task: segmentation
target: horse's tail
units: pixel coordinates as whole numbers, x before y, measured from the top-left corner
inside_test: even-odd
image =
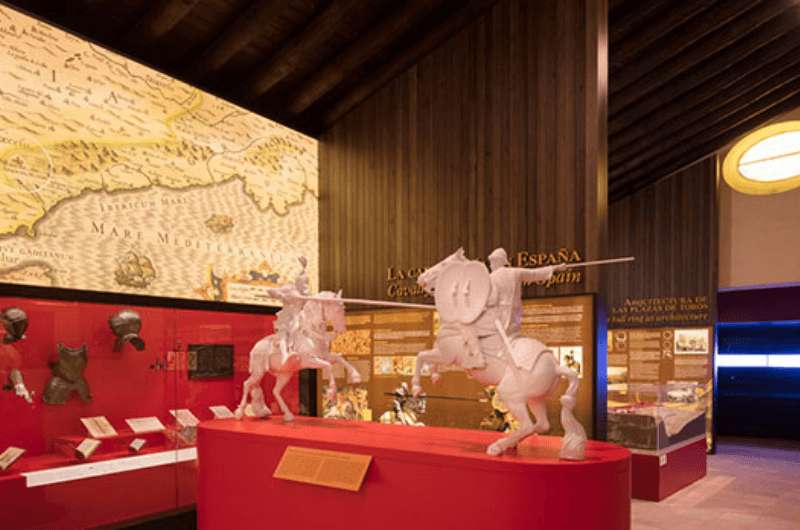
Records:
[[[560,457],[567,460],[583,460],[585,455],[585,450],[587,438],[584,428],[576,418],[573,413],[576,403],[576,397],[579,384],[578,374],[573,370],[564,366],[559,365],[557,369],[559,375],[566,377],[569,382],[566,392],[561,396],[560,401],[562,406],[561,411],[561,423],[565,432],[562,442]]]

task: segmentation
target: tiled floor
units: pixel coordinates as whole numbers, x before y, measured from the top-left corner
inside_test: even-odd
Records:
[[[800,442],[773,441],[749,439],[722,439],[718,444],[718,453],[709,457],[709,471],[707,477],[659,503],[633,500],[633,530],[800,530]]]

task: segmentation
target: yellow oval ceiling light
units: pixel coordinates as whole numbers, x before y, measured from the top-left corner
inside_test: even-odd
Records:
[[[786,121],[764,127],[746,136],[734,145],[725,158],[722,169],[726,182],[737,191],[748,194],[762,195],[779,193],[800,187],[800,121]]]

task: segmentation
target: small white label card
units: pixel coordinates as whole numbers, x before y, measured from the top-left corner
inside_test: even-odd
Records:
[[[133,452],[137,453],[143,448],[146,443],[146,440],[141,438],[134,438],[129,445],[129,449]]]
[[[99,440],[89,438],[85,438],[75,449],[77,457],[86,459],[90,457],[101,444]]]
[[[209,408],[212,412],[215,419],[227,419],[235,417],[233,413],[227,406],[223,405],[219,405],[215,406],[209,406]]]
[[[0,456],[0,470],[5,471],[15,463],[22,455],[25,451],[25,449],[18,448],[13,446],[9,446]]]
[[[80,420],[86,428],[91,437],[101,439],[116,436],[118,433],[110,423],[105,416],[92,417],[80,418]]]
[[[198,425],[200,421],[189,409],[171,409],[169,412],[174,416],[178,424],[179,424],[183,427],[194,427]]]
[[[134,433],[138,433],[157,432],[165,430],[165,427],[157,417],[151,416],[152,417],[129,418],[125,420],[128,425]]]

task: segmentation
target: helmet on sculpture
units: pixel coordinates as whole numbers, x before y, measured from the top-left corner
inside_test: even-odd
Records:
[[[498,247],[491,253],[488,257],[492,270],[495,270],[509,264],[508,257],[504,248]]]

